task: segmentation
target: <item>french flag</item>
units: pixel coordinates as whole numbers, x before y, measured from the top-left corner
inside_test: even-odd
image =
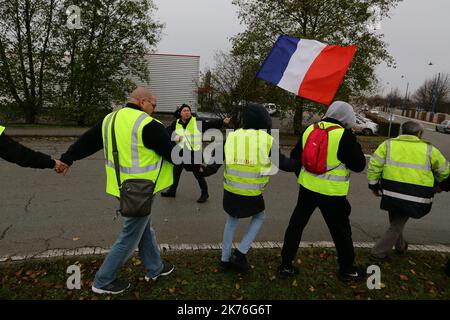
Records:
[[[327,105],[331,103],[348,69],[356,51],[356,45],[345,47],[334,45],[328,45],[314,40],[300,39],[284,35],[280,35],[272,49],[257,73],[257,77],[276,85],[281,88],[302,97]]]

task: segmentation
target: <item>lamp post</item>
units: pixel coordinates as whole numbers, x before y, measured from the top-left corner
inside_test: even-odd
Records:
[[[407,100],[409,85],[409,82],[407,82],[407,85],[405,95],[403,102],[402,111],[402,115],[403,117],[406,112],[406,108]]]
[[[433,91],[432,104],[432,108],[431,112],[433,118],[436,111],[436,106],[438,98],[439,92],[440,77],[440,73],[438,73],[438,76],[436,81],[435,82],[434,90]]]

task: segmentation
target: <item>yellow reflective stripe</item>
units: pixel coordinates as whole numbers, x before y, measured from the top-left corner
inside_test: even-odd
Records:
[[[308,171],[303,167],[301,168],[310,175],[316,177],[320,179],[332,181],[349,181],[349,176],[341,176],[329,174],[322,174],[318,175],[310,172]]]
[[[0,135],[3,133],[6,128],[2,126],[0,126]]]
[[[427,145],[426,163],[425,165],[413,164],[404,162],[394,161],[390,160],[391,145],[390,144],[391,140],[387,140],[389,141],[386,141],[386,159],[385,164],[388,165],[399,167],[414,169],[425,170],[431,170],[431,159],[432,145]]]
[[[386,160],[385,162],[385,159],[382,158],[374,153],[372,156],[373,159],[382,164],[385,164]]]
[[[434,198],[424,198],[407,195],[390,191],[384,190],[382,191],[383,195],[389,196],[391,197],[409,201],[419,203],[428,204],[432,203],[433,199]]]
[[[141,124],[148,116],[147,114],[143,113],[138,118],[135,122],[133,127],[131,141],[131,145],[132,149],[131,150],[132,164],[132,168],[139,168],[140,161],[139,161],[138,140],[138,134],[139,128]]]
[[[336,170],[347,170],[347,169],[346,165],[341,163],[340,165],[336,166],[328,166],[327,164],[327,171]]]
[[[120,170],[122,173],[129,174],[139,174],[148,173],[156,170],[160,168],[162,164],[162,160],[158,161],[160,162],[146,166],[138,167],[126,167],[120,166]],[[115,169],[114,163],[110,160],[106,160],[106,165],[111,168]]]
[[[447,170],[449,165],[448,161],[446,161],[444,165],[435,171],[438,173],[441,173]]]
[[[248,178],[260,178],[264,177],[261,173],[255,172],[240,171],[227,168],[226,169],[226,174],[228,174],[239,177]]]
[[[260,190],[264,188],[266,184],[267,183],[259,184],[255,184],[241,183],[230,180],[225,178],[225,183],[229,185],[230,186],[238,188],[245,190]]]

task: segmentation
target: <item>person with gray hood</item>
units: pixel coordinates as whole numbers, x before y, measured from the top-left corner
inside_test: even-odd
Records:
[[[298,274],[299,269],[292,264],[297,252],[301,239],[303,231],[315,209],[319,208],[329,229],[337,251],[339,268],[338,277],[341,281],[362,280],[365,274],[365,269],[353,265],[355,257],[349,216],[351,211],[351,206],[346,197],[349,189],[349,180],[350,170],[360,172],[364,170],[366,161],[360,145],[357,141],[352,129],[356,123],[356,117],[352,106],[346,102],[336,101],[331,104],[321,121],[311,125],[303,132],[299,141],[291,153],[291,158],[302,163],[302,153],[307,153],[305,146],[316,125],[328,131],[328,144],[326,158],[326,172],[322,174],[310,172],[303,165],[298,177],[299,191],[297,203],[291,217],[286,231],[281,255],[282,261],[278,269],[278,276],[283,279]]]

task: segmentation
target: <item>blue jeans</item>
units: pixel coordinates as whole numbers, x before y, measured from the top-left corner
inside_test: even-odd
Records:
[[[262,211],[252,217],[245,234],[240,243],[238,249],[241,253],[246,254],[261,227],[264,220],[265,213]],[[222,246],[222,255],[221,260],[224,262],[228,262],[230,259],[233,239],[239,220],[240,219],[229,216],[225,225]]]
[[[139,248],[139,255],[147,271],[147,277],[154,277],[160,274],[163,269],[163,263],[160,256],[159,247],[157,243],[155,233],[151,225],[151,219],[149,214],[148,216],[135,218],[125,217],[122,229],[119,237],[114,244],[97,273],[96,273],[93,285],[97,288],[101,288],[111,283],[116,279],[118,270],[123,266],[132,255],[137,247]]]

